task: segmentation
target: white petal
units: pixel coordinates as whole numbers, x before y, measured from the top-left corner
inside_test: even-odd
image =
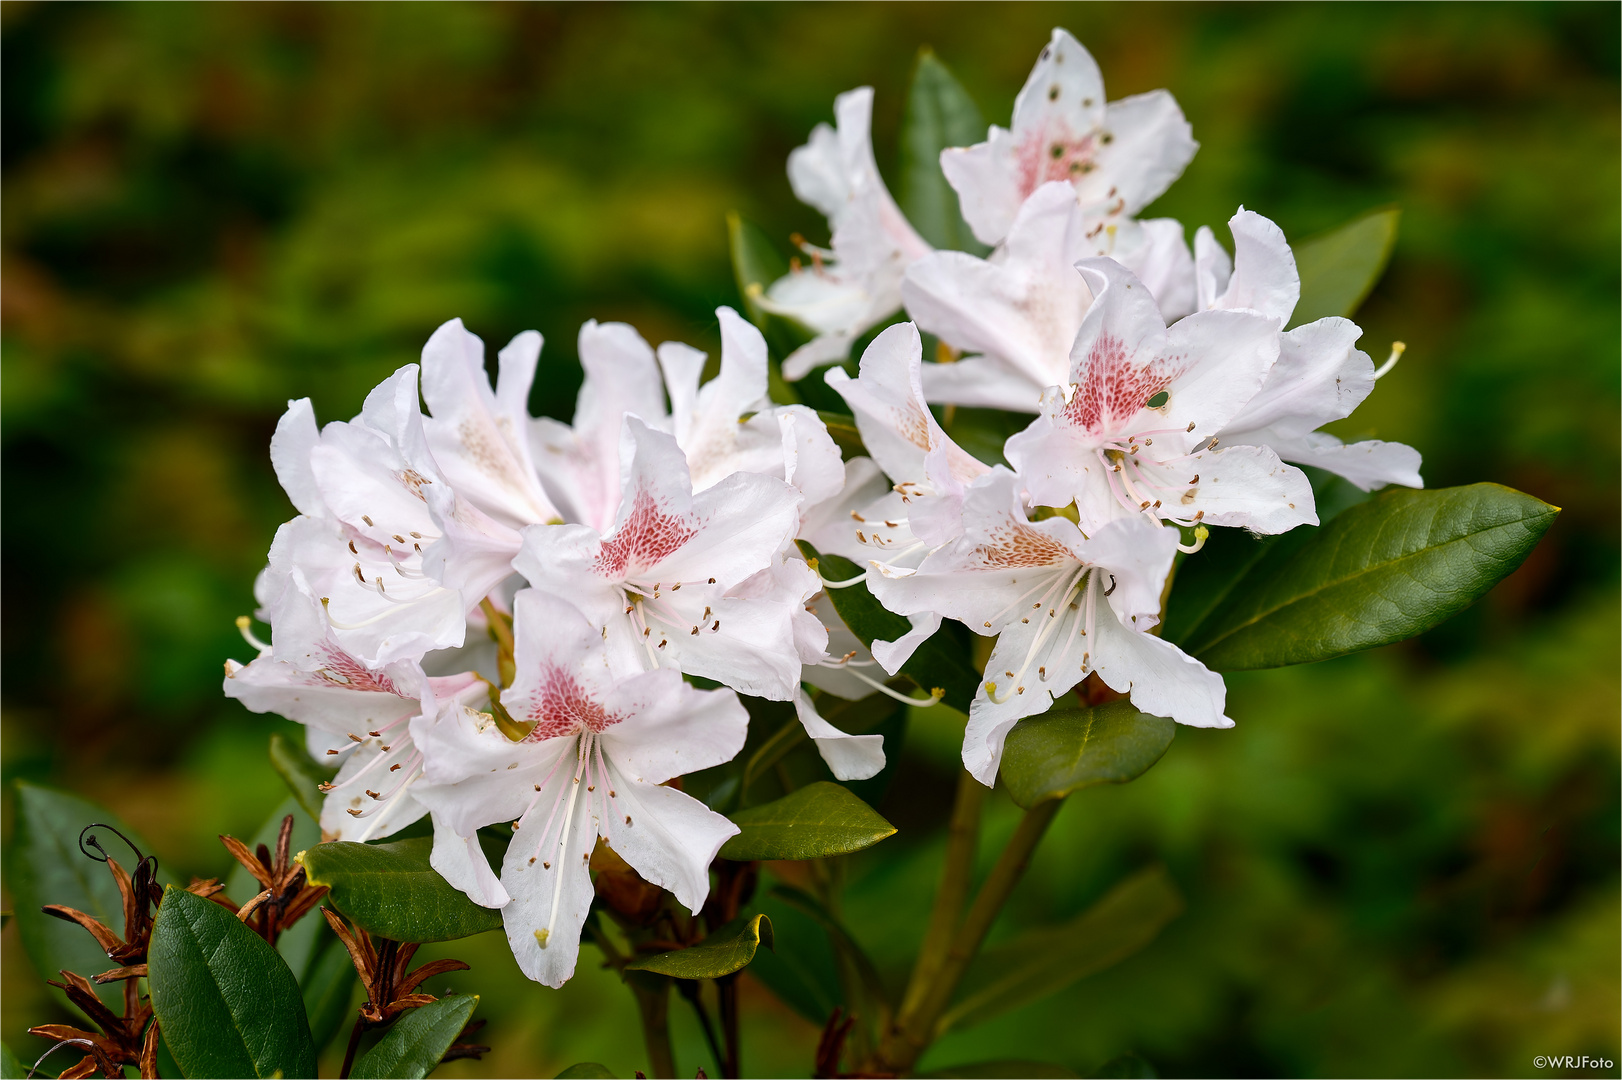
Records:
[[[1213,304],[1217,308],[1254,310],[1278,320],[1280,328],[1287,323],[1299,299],[1300,280],[1294,257],[1281,229],[1269,219],[1241,207],[1229,224],[1235,240],[1234,268],[1226,288]]]
[[[602,830],[611,847],[646,880],[671,892],[688,909],[696,913],[709,893],[709,867],[723,843],[741,830],[724,816],[708,809],[703,803],[675,789],[638,781],[610,758],[609,770],[617,790],[612,808],[616,817]]]
[[[1136,275],[1152,293],[1165,321],[1170,324],[1196,310],[1197,302],[1194,260],[1186,243],[1182,224],[1174,219],[1164,218],[1131,223],[1140,235],[1140,242],[1131,251],[1121,251],[1115,257]]]
[[[675,671],[664,670],[642,674],[619,684],[604,700],[605,710],[622,719],[603,730],[602,741],[605,755],[634,779],[652,784],[729,761],[741,750],[747,733],[748,714],[731,690],[702,691],[685,683]]]
[[[271,441],[270,455],[277,477],[293,504],[302,514],[319,518],[327,516],[327,510],[310,463],[310,454],[318,443],[319,436],[310,399],[289,400],[287,412],[280,419]]]
[[[430,858],[430,865],[452,885],[482,907],[500,908],[509,902],[511,898],[490,866],[476,835],[460,835],[449,829],[435,816],[434,842]]]
[[[1037,411],[1044,387],[1032,379],[988,357],[971,356],[952,363],[927,363],[922,366],[921,384],[926,401],[1028,413]]]
[[[1099,135],[1098,168],[1078,187],[1084,201],[1090,195],[1104,203],[1110,196],[1098,190],[1106,181],[1121,203],[1119,213],[1132,217],[1164,192],[1182,173],[1198,149],[1191,128],[1172,95],[1163,89],[1109,103],[1104,125],[1106,135]]]
[[[1268,443],[1287,460],[1324,469],[1342,477],[1363,490],[1372,490],[1391,483],[1419,489],[1425,485],[1420,474],[1421,456],[1417,450],[1405,444],[1372,440],[1346,444],[1326,433],[1315,432],[1294,440],[1281,439]]]
[[[585,796],[584,785],[574,784],[572,775],[562,770],[542,794],[542,800],[526,821],[537,834],[543,830],[550,807],[564,794],[567,800],[557,816],[564,819],[569,804],[575,807],[566,824],[556,821],[544,837],[517,831],[504,859],[501,883],[513,899],[502,909],[505,930],[517,963],[527,977],[556,989],[573,975],[578,957],[580,932],[594,894],[588,863],[598,835],[598,821]]]
[[[882,735],[854,735],[841,731],[819,715],[808,694],[801,691],[795,697],[796,713],[807,734],[812,738],[825,762],[838,780],[846,781],[867,779],[881,772],[885,763]]]
[[[1224,427],[1223,439],[1236,443],[1256,442],[1245,433],[1266,429],[1277,435],[1302,436],[1330,422],[1349,416],[1374,388],[1374,366],[1370,358],[1355,346],[1362,332],[1358,326],[1345,318],[1328,317],[1286,332],[1280,337],[1280,355],[1259,391]]]
[[[424,347],[422,357],[422,394],[433,415],[424,425],[428,443],[448,483],[482,510],[513,527],[556,519],[558,514],[542,490],[529,453],[527,400],[541,346],[540,335],[532,331],[520,335],[500,353],[500,396],[491,390],[483,363],[483,343],[456,319],[441,326]]]
[[[1040,387],[1063,382],[1068,371],[1070,349],[1092,297],[1085,280],[1074,270],[1074,261],[1089,252],[1073,189],[1066,183],[1048,183],[1040,187],[1021,205],[998,261],[983,260],[961,252],[937,251],[910,266],[901,288],[907,311],[920,325],[959,350],[987,355]]]
[[[1130,694],[1133,705],[1145,713],[1168,717],[1187,726],[1230,728],[1234,723],[1224,715],[1225,687],[1221,677],[1176,647],[1154,635],[1130,629],[1112,619],[1100,617],[1097,625],[1092,664],[1101,679],[1115,691]]]
[[[918,646],[931,637],[939,629],[941,614],[933,612],[921,612],[907,616],[912,624],[909,631],[893,641],[873,640],[871,647],[872,656],[888,674],[894,675],[911,656]]]
[[[1300,470],[1281,461],[1270,448],[1251,446],[1234,446],[1200,452],[1163,463],[1140,458],[1137,467],[1148,478],[1142,494],[1164,500],[1160,515],[1186,520],[1197,518],[1207,524],[1243,527],[1262,534],[1279,534],[1302,524],[1318,524],[1311,484]],[[1189,483],[1197,475],[1198,484]]]

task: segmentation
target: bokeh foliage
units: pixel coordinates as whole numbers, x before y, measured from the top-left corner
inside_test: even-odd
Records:
[[[714,305],[738,302],[727,255],[726,211],[821,241],[826,226],[789,193],[782,162],[845,88],[875,85],[878,160],[893,179],[904,89],[917,46],[928,44],[1000,122],[1050,26],[1066,24],[1099,58],[1112,98],[1164,86],[1176,93],[1203,147],[1185,177],[1150,211],[1219,230],[1241,200],[1299,238],[1390,202],[1404,211],[1390,271],[1359,314],[1370,354],[1405,339],[1408,356],[1340,435],[1394,438],[1419,447],[1432,486],[1498,480],[1565,508],[1529,562],[1478,606],[1415,642],[1305,668],[1229,676],[1234,732],[1183,731],[1149,775],[1070,799],[1004,926],[1073,917],[1129,872],[1164,860],[1189,907],[1146,952],[1041,1004],[949,1035],[923,1064],[1038,1056],[1086,1072],[1120,1053],[1137,1052],[1166,1074],[1525,1075],[1535,1053],[1618,1054],[1618,240],[1618,8],[1610,5],[1197,6],[959,5],[7,5],[1,6],[0,358],[3,362],[4,775],[55,783],[100,799],[142,831],[174,874],[225,872],[217,831],[250,837],[286,794],[263,752],[273,724],[220,697],[220,660],[248,653],[233,629],[275,525],[291,513],[268,468],[267,439],[287,398],[311,395],[321,419],[344,418],[445,319],[458,315],[493,348],[530,326],[547,336],[534,411],[567,418],[579,379],[573,337],[584,318],[630,320],[649,338],[717,347]],[[561,994],[523,982],[497,934],[455,943],[474,970],[445,981],[481,994],[491,1058],[446,1066],[444,1075],[548,1075],[575,1060],[600,1060],[626,1074],[641,1060],[630,996],[590,964]],[[847,919],[894,978],[922,930],[961,729],[942,708],[915,717],[901,769],[879,808],[901,834],[848,864]],[[754,1072],[803,1076],[816,1038],[811,1025],[757,993],[746,1017],[745,1058]],[[0,1033],[20,1054],[55,1007],[6,927]],[[678,1026],[678,1059],[711,1069],[696,1028]],[[990,830],[1007,834],[1016,812],[999,794]]]

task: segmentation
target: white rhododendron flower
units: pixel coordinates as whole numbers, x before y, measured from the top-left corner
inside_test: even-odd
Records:
[[[1250,311],[1200,311],[1167,328],[1146,288],[1119,264],[1099,258],[1079,264],[1099,294],[1075,342],[1068,387],[1052,387],[1044,394],[1042,414],[1024,431],[1008,439],[1006,453],[1036,504],[1059,507],[1076,504],[1082,529],[1090,531],[1114,518],[1142,513],[1174,521],[1246,527],[1258,533],[1276,533],[1316,521],[1312,492],[1305,475],[1263,446],[1211,446],[1216,435],[1258,391],[1278,356],[1276,321]]]
[[[992,125],[986,143],[942,151],[941,164],[947,179],[958,193],[963,216],[983,244],[1002,244],[1026,200],[1046,181],[1064,181],[1072,186],[1084,217],[1097,220],[1101,227],[1131,218],[1161,194],[1180,175],[1198,148],[1189,126],[1172,96],[1163,89],[1106,104],[1102,77],[1094,58],[1064,29],[1055,29],[1015,102],[1011,131]]]
[[[272,455],[285,488],[304,515],[281,527],[271,551],[272,571],[286,574],[291,584],[270,607],[276,656],[294,662],[308,635],[301,632],[287,646],[281,632],[285,624],[302,619],[308,600],[318,601],[340,648],[371,668],[463,643],[466,613],[509,576],[520,534],[490,517],[450,488],[428,446],[418,398],[416,365],[406,365],[371,392],[355,421],[331,423],[317,433],[308,400],[292,403],[278,430]],[[278,604],[290,604],[295,609],[279,617]]]
[[[784,378],[798,380],[818,365],[844,360],[856,338],[901,307],[901,279],[907,265],[932,250],[905,218],[882,181],[874,159],[870,133],[873,91],[867,86],[840,95],[835,101],[836,130],[819,123],[807,144],[792,152],[788,166],[789,180],[798,199],[822,212],[830,222],[830,251],[801,245],[812,266],[800,266],[769,286],[756,300],[766,310],[797,320],[817,335],[784,360]]]
[[[1000,467],[971,486],[964,508],[964,536],[929,556],[914,572],[883,568],[872,589],[885,606],[902,614],[928,610],[959,620],[980,635],[999,635],[971,709],[963,750],[965,768],[988,787],[994,781],[1007,732],[1021,719],[1042,712],[1092,672],[1117,692],[1128,693],[1138,709],[1198,727],[1231,727],[1223,713],[1225,693],[1222,679],[1172,645],[1146,632],[1159,621],[1160,594],[1178,544],[1178,532],[1141,515],[1109,522],[1088,535],[1065,517],[1030,522],[1022,505],[1019,477]]]
[[[447,850],[460,849],[483,861],[464,841],[483,826],[512,821],[515,829],[501,869],[497,900],[514,954],[527,977],[557,988],[576,970],[580,932],[593,896],[589,859],[599,837],[647,880],[668,890],[695,914],[709,892],[709,863],[738,826],[664,782],[680,775],[726,762],[742,749],[748,716],[731,690],[701,691],[684,683],[676,671],[623,667],[595,625],[560,597],[532,589],[517,594],[514,615],[516,678],[501,698],[512,718],[533,728],[517,743],[501,732],[487,715],[468,709],[444,710],[437,718],[421,717],[412,726],[430,764],[417,796],[435,813],[436,827],[451,834]]]
[[[623,665],[674,669],[717,680],[740,691],[777,700],[790,700],[796,691],[801,661],[794,640],[792,612],[798,610],[804,587],[779,596],[772,570],[798,527],[799,492],[779,479],[739,472],[694,495],[685,460],[673,438],[627,416],[628,482],[616,524],[605,536],[582,524],[527,529],[516,567],[535,587],[568,597],[597,626]],[[763,572],[766,596],[738,594],[737,588]]]
[[[1274,535],[1319,520],[1303,464],[1333,471],[1361,488],[1422,484],[1413,448],[1374,440],[1347,445],[1319,429],[1352,414],[1379,378],[1350,320],[1331,317],[1288,330],[1302,291],[1294,255],[1277,225],[1243,207],[1231,220],[1234,256],[1204,227],[1190,249],[1179,221],[1137,218],[1183,171],[1198,147],[1177,104],[1165,90],[1108,103],[1094,57],[1057,28],[1016,99],[1010,128],[939,154],[940,167],[986,256],[931,248],[906,220],[875,166],[870,87],[846,92],[787,163],[794,194],[828,218],[828,248],[803,243],[788,275],[748,293],[749,310],[792,319],[815,336],[781,362],[790,381],[821,365],[849,417],[772,401],[772,357],[763,333],[729,306],[715,309],[721,353],[708,383],[706,353],[673,340],[654,347],[630,324],[585,322],[577,340],[583,378],[570,422],[528,414],[543,342],[534,330],[516,335],[486,371],[484,343],[455,318],[437,327],[420,357],[377,384],[354,419],[318,427],[309,399],[291,402],[271,442],[271,461],[299,516],[279,527],[253,592],[271,644],[241,629],[258,656],[226,663],[225,696],[305,725],[310,755],[336,767],[319,818],[324,837],[371,843],[431,816],[433,868],[475,903],[499,910],[520,969],[552,988],[572,977],[593,895],[592,854],[601,845],[699,917],[708,935],[740,912],[754,873],[720,864],[725,893],[707,906],[712,863],[739,826],[682,791],[678,778],[732,761],[744,746],[751,712],[767,724],[787,709],[745,708],[740,695],[789,704],[827,772],[803,748],[777,775],[791,795],[810,769],[844,782],[878,777],[887,764],[883,736],[845,732],[828,717],[875,715],[846,705],[881,693],[916,708],[946,700],[969,711],[961,759],[974,780],[994,784],[1009,731],[1092,680],[1127,696],[1138,710],[1191,726],[1229,728],[1223,678],[1157,634],[1179,551],[1196,559],[1212,525]],[[633,917],[604,891],[631,951],[693,945],[701,932],[650,889],[651,906]],[[698,781],[717,808],[754,807],[756,757]],[[1002,444],[1006,465],[983,462],[958,443],[980,448],[1011,413],[1025,427]],[[970,700],[978,651],[946,619],[996,641]],[[951,90],[950,75],[920,67],[919,94]],[[492,825],[512,832],[498,870],[486,854]],[[796,748],[797,729],[757,732],[758,746]],[[886,1075],[906,1075],[910,1059],[882,1062]],[[873,339],[852,369],[850,349],[870,332]]]
[[[1102,230],[1081,215],[1071,184],[1050,181],[1037,189],[1020,208],[1003,246],[987,260],[957,251],[937,251],[910,266],[902,290],[908,313],[924,329],[968,356],[956,362],[925,364],[922,383],[928,400],[1036,413],[1043,389],[1066,380],[1071,349],[1093,294],[1075,265],[1079,259],[1112,256],[1144,280],[1168,321],[1189,313],[1194,307],[1193,265],[1180,224],[1169,220],[1131,224],[1132,235],[1141,240],[1131,260],[1112,248],[1117,229]]]
[[[335,779],[322,785],[325,798],[319,822],[324,835],[340,840],[363,841],[386,837],[420,819],[428,811],[412,796],[412,787],[422,776],[423,757],[412,740],[409,724],[417,715],[487,701],[490,687],[473,672],[438,678],[426,677],[417,662],[400,660],[380,670],[370,669],[332,647],[325,646],[321,666],[308,670],[263,654],[245,666],[227,660],[224,693],[256,713],[273,713],[306,725],[309,749],[319,763],[339,766]]]
[[[561,517],[544,491],[533,462],[529,430],[528,400],[542,346],[542,338],[535,330],[521,333],[499,353],[497,383],[493,392],[484,367],[484,343],[455,319],[440,326],[422,352],[422,393],[432,415],[423,422],[428,445],[450,488],[491,517],[515,529],[531,524],[560,521]]]
[[[572,426],[545,416],[531,421],[534,460],[549,492],[566,522],[585,525],[604,532],[613,524],[620,505],[620,442],[624,416],[633,415],[658,428],[666,417],[660,370],[653,350],[635,329],[624,323],[599,324],[593,319],[580,328],[577,351],[585,375],[577,399]]]
[[[1326,469],[1366,491],[1389,484],[1423,488],[1419,452],[1404,444],[1372,440],[1348,444],[1317,428],[1348,416],[1371,394],[1377,378],[1372,360],[1355,346],[1363,331],[1347,318],[1327,317],[1280,334],[1279,358],[1259,391],[1218,435],[1223,442],[1271,447],[1283,460]],[[1196,234],[1200,310],[1249,309],[1277,319],[1280,329],[1287,325],[1299,298],[1300,282],[1294,256],[1281,230],[1266,218],[1242,208],[1229,222],[1236,245],[1232,261],[1210,230],[1204,227]]]

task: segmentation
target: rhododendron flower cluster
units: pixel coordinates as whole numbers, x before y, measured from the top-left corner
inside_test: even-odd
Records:
[[[500,351],[492,385],[481,340],[454,318],[368,396],[358,417],[319,426],[308,400],[291,402],[271,444],[272,463],[299,515],[279,529],[255,593],[271,638],[247,664],[227,663],[226,695],[307,725],[310,753],[336,765],[320,823],[328,839],[375,841],[430,817],[435,870],[480,905],[500,909],[515,956],[530,978],[557,987],[574,973],[599,843],[695,913],[709,894],[711,862],[738,825],[679,788],[679,777],[729,761],[744,747],[750,716],[740,697],[790,704],[836,780],[864,780],[885,768],[883,736],[839,728],[828,705],[883,693],[929,708],[940,696],[900,676],[913,653],[950,619],[994,642],[968,715],[961,760],[976,781],[994,783],[1008,732],[1093,678],[1143,711],[1193,726],[1229,727],[1222,677],[1156,634],[1178,553],[1194,560],[1212,526],[1274,534],[1318,522],[1307,464],[1361,486],[1420,485],[1418,453],[1391,442],[1344,443],[1318,429],[1349,414],[1374,388],[1375,369],[1347,318],[1327,318],[1287,330],[1301,287],[1290,245],[1273,222],[1241,207],[1232,219],[1233,256],[1210,230],[1137,216],[1181,174],[1198,147],[1176,102],[1163,91],[1108,103],[1097,63],[1070,34],[1056,29],[1017,99],[1010,127],[941,154],[940,167],[985,255],[930,249],[884,187],[870,141],[873,91],[850,90],[787,163],[794,193],[829,218],[829,247],[806,244],[791,273],[750,297],[762,318],[788,319],[806,332],[781,373],[824,383],[845,402],[864,451],[836,442],[818,411],[769,397],[770,350],[760,328],[728,307],[718,310],[719,374],[704,383],[705,354],[681,342],[651,346],[631,325],[586,323],[577,346],[585,377],[571,425],[528,414],[542,339],[526,331]],[[980,460],[951,437],[953,407],[1008,409],[1026,424],[993,460]],[[867,642],[844,625],[830,600],[840,588],[864,588],[911,629]],[[513,836],[499,868],[491,865],[477,837],[497,825]],[[857,577],[826,581],[812,550],[852,560]]]

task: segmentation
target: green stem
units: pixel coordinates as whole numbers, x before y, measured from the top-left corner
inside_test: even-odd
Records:
[[[668,988],[669,980],[661,976],[645,976],[640,972],[626,972],[627,980],[637,1001],[652,1076],[658,1078],[675,1078],[676,1070],[670,1036],[668,1010],[669,1005]]]
[[[986,788],[967,771],[959,772],[959,781],[949,826],[943,871],[920,952],[902,999],[897,1020],[898,1025],[905,1025],[921,1005],[923,997],[938,975],[968,900],[978,843],[981,811]]]
[[[935,977],[928,983],[911,1015],[896,1023],[879,1048],[875,1070],[901,1075],[908,1072],[937,1035],[937,1020],[946,1009],[971,960],[979,950],[1003,906],[1023,874],[1036,847],[1062,802],[1056,799],[1040,803],[1025,814],[952,939]]]

